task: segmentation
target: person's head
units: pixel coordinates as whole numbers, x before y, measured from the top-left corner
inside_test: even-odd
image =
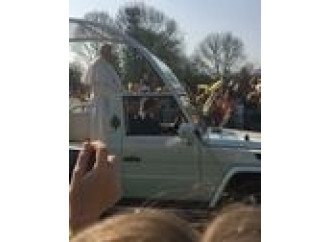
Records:
[[[260,208],[256,208],[251,206],[243,205],[235,205],[230,207],[216,218],[208,227],[203,236],[202,242],[232,242],[236,241],[245,242],[256,242],[261,241],[261,213]]]
[[[140,104],[139,100],[131,100],[131,101],[124,103],[126,104],[125,106],[129,114],[138,114],[140,106]]]
[[[77,235],[71,240],[72,242],[87,241],[97,241],[101,242],[105,241],[110,242],[133,242],[137,241],[142,242],[195,242],[199,241],[199,234],[190,227],[188,223],[174,215],[155,210],[143,210],[137,213],[118,215],[107,219],[89,228]]]
[[[112,60],[112,47],[111,45],[106,43],[107,44],[102,45],[100,50],[100,54],[102,58],[109,62]]]
[[[234,95],[234,93],[232,89],[228,88],[224,91],[223,97],[226,101],[227,100],[231,99]]]
[[[146,113],[152,113],[156,112],[159,107],[159,105],[157,101],[157,100],[151,98],[149,99],[148,99],[144,102],[143,107],[143,112]]]

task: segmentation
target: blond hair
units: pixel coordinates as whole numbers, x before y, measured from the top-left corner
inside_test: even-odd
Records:
[[[202,238],[202,242],[232,242],[236,241],[249,242],[256,242],[261,241],[261,213],[260,208],[250,206],[242,205],[235,205],[226,209],[224,212],[217,216],[215,220],[209,225]]]
[[[155,241],[160,242],[195,242],[199,241],[199,234],[190,227],[189,224],[176,216],[172,214],[163,212],[156,210],[146,209],[137,213],[118,215],[107,219],[83,231],[72,238],[71,242],[96,241],[100,242],[105,241],[112,242],[151,242]]]

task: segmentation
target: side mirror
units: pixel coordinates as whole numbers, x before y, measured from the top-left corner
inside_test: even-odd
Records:
[[[181,123],[178,129],[178,134],[180,138],[188,140],[188,141],[192,141],[195,133],[195,128],[194,124],[188,123]]]

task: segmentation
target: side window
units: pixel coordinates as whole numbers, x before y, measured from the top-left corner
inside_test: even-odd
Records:
[[[178,105],[172,96],[152,96],[130,96],[124,97],[124,107],[126,130],[126,134],[129,136],[170,136],[177,135],[177,129],[181,123],[186,121]]]

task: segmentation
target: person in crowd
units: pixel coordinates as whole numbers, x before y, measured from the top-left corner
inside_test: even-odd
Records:
[[[149,209],[144,209],[134,213],[116,215],[106,219],[94,225],[72,238],[72,242],[86,241],[111,242],[133,242],[137,241],[142,242],[196,242],[200,240],[200,234],[191,228],[187,222],[172,214],[163,212],[159,210]]]
[[[260,208],[255,207],[246,205],[239,205],[235,204],[230,206],[214,219],[214,220],[207,228],[203,235],[202,242],[257,242],[261,241],[261,212]]]
[[[223,111],[222,98],[219,94],[214,101],[214,104],[212,106],[212,113],[211,113],[213,117],[212,116],[213,124],[214,126],[218,126],[222,123],[223,117]]]
[[[91,116],[91,122],[90,139],[97,139],[101,140],[106,143],[107,142],[106,138],[108,131],[109,126],[108,126],[110,117],[109,116],[109,112],[114,109],[111,107],[116,104],[110,101],[110,97],[122,91],[121,81],[118,75],[111,64],[114,59],[112,52],[112,46],[108,44],[104,44],[101,48],[99,57],[92,61],[89,66],[83,78],[82,82],[88,86],[93,99],[93,102]]]
[[[243,129],[244,125],[244,104],[243,100],[239,97],[235,99],[235,108],[233,114],[234,118],[233,116],[235,128],[242,129]]]
[[[214,117],[212,119],[215,126],[221,126],[225,125],[228,121],[229,120],[234,108],[234,102],[231,93],[228,89],[221,94],[218,94],[214,101],[214,102],[211,115]]]
[[[161,123],[157,113],[158,112],[160,107],[159,103],[154,99],[150,98],[146,100],[145,100],[143,104],[142,103],[141,123],[141,134],[152,135],[156,135],[161,133]]]
[[[149,83],[148,74],[146,73],[145,72],[142,76],[142,77],[139,82],[140,88],[140,92],[145,93],[149,92],[151,91]]]
[[[98,221],[101,215],[106,209],[115,205],[122,195],[122,191],[120,167],[120,162],[116,156],[109,156],[105,144],[100,141],[95,141],[91,142],[85,142],[82,149],[79,154],[73,171],[69,189],[69,221],[71,233],[75,233],[85,228]]]
[[[261,129],[261,110],[260,95],[254,91],[251,91],[246,97],[245,101],[245,105],[246,107],[244,111],[244,119],[245,121],[244,128],[248,130],[260,131]]]
[[[138,82],[132,82],[130,83],[129,92],[135,94],[140,92],[140,86]]]
[[[126,106],[125,109],[126,109],[128,114],[127,117],[127,134],[130,135],[137,135],[141,133],[141,129],[142,121],[141,117],[139,114],[140,103],[139,100],[131,100],[133,101],[126,102]]]
[[[237,90],[234,90],[235,85],[232,90],[230,95],[231,105],[230,116],[228,121],[226,125],[227,128],[242,129],[243,129],[244,119],[244,105],[242,99],[241,99]]]
[[[133,83],[131,82],[130,81],[127,85],[127,92],[129,93],[133,93]]]

